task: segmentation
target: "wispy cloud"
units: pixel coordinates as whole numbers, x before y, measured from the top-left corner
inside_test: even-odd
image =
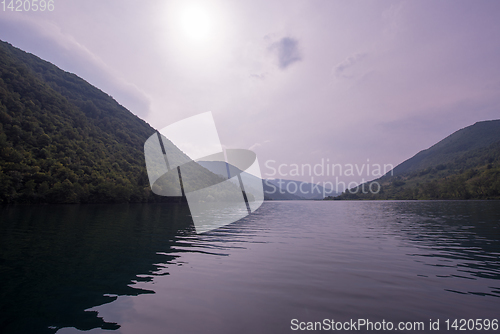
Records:
[[[250,74],[250,77],[254,79],[264,80],[267,76],[269,74],[265,73],[252,73],[254,74]]]
[[[346,59],[338,64],[334,67],[333,72],[337,77],[346,76],[344,73],[347,69],[351,67],[363,59],[369,54],[365,53],[355,53],[346,58]]]
[[[263,146],[265,144],[270,142],[270,140],[265,140],[265,141],[260,143],[256,143],[249,147],[249,150],[253,150],[258,147]]]
[[[296,39],[289,37],[284,37],[278,41],[271,44],[269,50],[277,55],[279,67],[284,70],[294,63],[302,60],[303,58],[298,46],[298,42]]]

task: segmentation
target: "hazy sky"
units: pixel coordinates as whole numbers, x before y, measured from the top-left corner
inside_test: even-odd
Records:
[[[250,148],[257,153],[264,176],[271,176],[265,162],[276,168],[280,164],[316,164],[322,162],[349,164],[377,163],[396,165],[459,129],[479,121],[500,118],[500,1],[490,1],[345,1],[327,0],[287,1],[192,1],[56,0],[53,12],[14,12],[0,7],[0,39],[51,62],[65,70],[74,73],[111,95],[120,103],[158,129],[189,116],[212,110],[222,144],[231,148]],[[309,175],[286,177],[311,181]],[[315,181],[332,179],[315,177]]]

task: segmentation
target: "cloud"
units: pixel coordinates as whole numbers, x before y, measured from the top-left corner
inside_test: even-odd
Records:
[[[259,73],[261,74],[253,73],[255,74],[251,74],[250,77],[254,79],[265,80],[268,74],[269,73]]]
[[[260,143],[256,143],[249,147],[249,150],[253,150],[258,147],[263,146],[265,144],[270,142],[270,140],[265,140],[265,141]]]
[[[345,59],[345,60],[338,64],[334,67],[333,72],[337,77],[346,76],[344,73],[346,69],[350,68],[368,55],[367,53],[356,53],[352,55],[351,55]]]
[[[298,46],[298,42],[296,39],[289,37],[284,37],[278,41],[271,44],[269,50],[277,55],[279,67],[284,70],[292,64],[302,60],[302,56],[299,50]]]

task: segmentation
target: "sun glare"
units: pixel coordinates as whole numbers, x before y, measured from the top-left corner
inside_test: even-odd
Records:
[[[182,12],[180,18],[180,22],[182,30],[187,37],[192,40],[197,41],[203,41],[209,38],[212,26],[212,21],[209,14],[206,9],[200,6],[193,5],[185,8]]]

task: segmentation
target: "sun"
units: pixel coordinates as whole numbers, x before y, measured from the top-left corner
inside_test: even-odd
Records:
[[[180,23],[182,31],[186,37],[193,41],[206,41],[210,36],[213,22],[207,9],[199,5],[192,5],[187,7],[186,7],[181,11],[180,18]]]

